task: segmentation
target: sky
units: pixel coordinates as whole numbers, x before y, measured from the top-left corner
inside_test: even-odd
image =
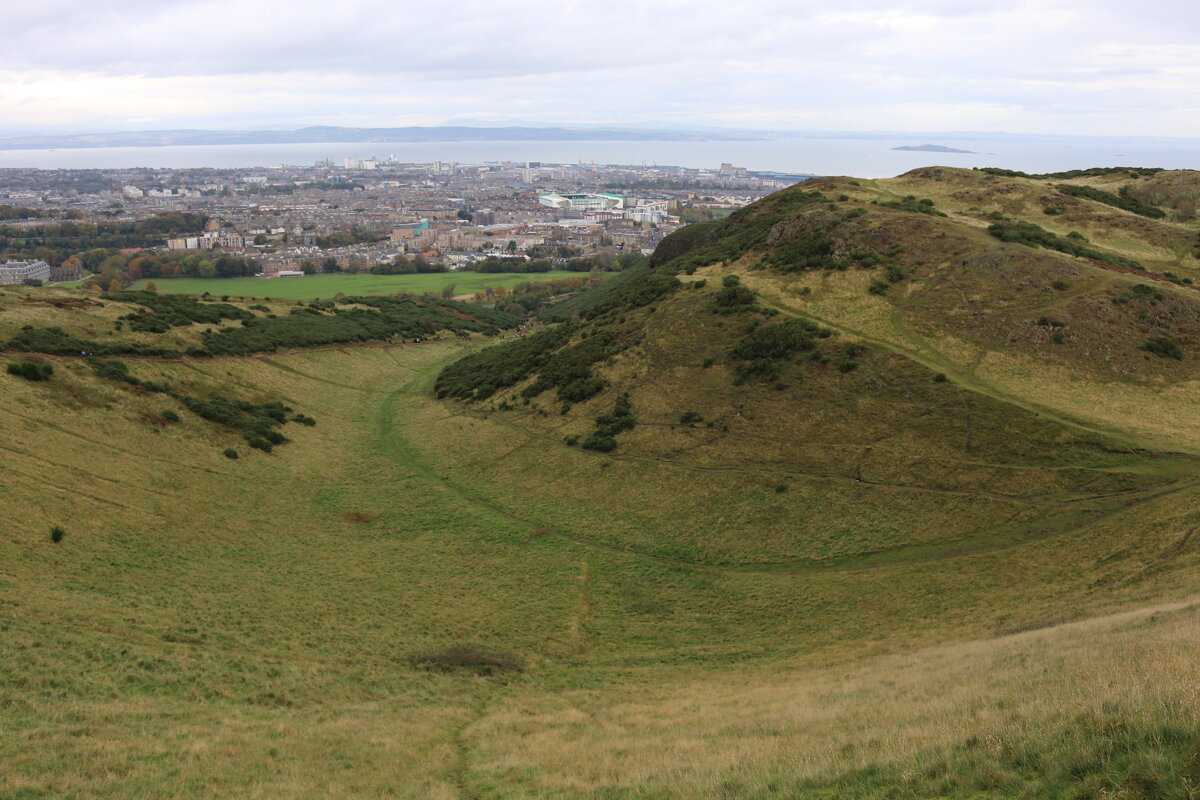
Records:
[[[86,132],[180,128],[292,128],[308,125],[380,126],[435,125],[462,119],[528,125],[700,126],[768,130],[998,131],[1079,135],[1200,137],[1200,3],[1193,0],[892,0],[769,0],[717,2],[710,0],[541,0],[425,2],[406,0],[41,0],[5,8],[5,56],[0,65],[0,130],[13,133]]]

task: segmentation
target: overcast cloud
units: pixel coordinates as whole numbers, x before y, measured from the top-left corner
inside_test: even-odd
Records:
[[[1003,130],[1012,132],[1200,137],[1200,2],[1087,0],[994,1],[762,0],[758,2],[521,0],[506,4],[468,0],[448,3],[288,0],[42,0],[6,10],[5,58],[0,69],[0,128],[11,131],[248,127],[429,125],[462,118],[536,124],[607,123],[629,127],[657,123],[744,128],[846,130]]]

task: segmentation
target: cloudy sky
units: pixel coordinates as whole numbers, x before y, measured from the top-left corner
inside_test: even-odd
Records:
[[[454,119],[556,124],[683,125],[786,130],[1000,131],[1042,133],[1200,137],[1200,3],[1193,0],[923,0],[884,2],[880,0],[758,0],[751,2],[700,0],[544,0],[421,2],[410,0],[39,0],[6,7],[3,60],[0,64],[0,130],[15,132],[247,127],[436,125]]]

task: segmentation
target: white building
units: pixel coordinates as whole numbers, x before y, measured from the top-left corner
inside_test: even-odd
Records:
[[[44,260],[22,262],[8,261],[0,265],[0,285],[10,285],[19,284],[28,279],[46,281],[50,279],[51,267]]]
[[[620,195],[608,193],[563,194],[548,193],[539,195],[539,203],[544,206],[567,210],[591,210],[620,209],[624,208],[624,198]]]

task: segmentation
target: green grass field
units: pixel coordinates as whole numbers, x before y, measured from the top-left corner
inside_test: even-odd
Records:
[[[193,396],[281,402],[317,421],[280,427],[289,440],[265,454],[169,395],[97,376],[85,360],[19,355],[54,366],[46,382],[0,374],[0,798],[431,798],[438,800],[831,800],[1194,800],[1200,796],[1200,438],[1195,425],[1199,357],[1188,333],[1184,360],[1154,358],[1139,348],[1145,325],[1196,325],[1193,290],[1163,284],[1158,301],[1113,302],[1133,279],[1089,263],[996,243],[976,225],[889,210],[867,220],[881,248],[902,240],[909,278],[873,295],[870,269],[775,274],[746,257],[697,269],[675,293],[580,321],[570,346],[606,342],[590,369],[606,383],[599,395],[567,404],[551,390],[525,397],[529,376],[477,403],[438,401],[431,390],[444,367],[485,347],[528,346],[532,336],[293,350],[242,357],[125,360],[135,377]],[[205,326],[131,332],[129,303],[76,291],[0,286],[0,341],[30,326],[57,326],[86,339],[192,346]],[[412,281],[531,278],[469,275],[327,276],[272,281],[158,281],[159,289],[279,297],[279,288],[317,286],[310,296],[438,289]],[[734,346],[789,314],[818,320],[836,333],[778,363],[778,374],[738,381]],[[577,446],[626,391],[637,421],[608,453]],[[779,316],[715,313],[712,300],[731,271]],[[1017,196],[960,170],[950,177],[1014,214]],[[1061,344],[1035,321],[1043,314],[1067,321]],[[864,198],[888,182],[828,183]],[[436,667],[465,651],[479,668]],[[953,212],[951,184],[931,194]],[[282,300],[265,302],[280,317],[298,309]],[[892,188],[927,193],[909,178]]]
[[[193,279],[189,278],[155,279],[159,291],[168,293],[201,294],[278,298],[290,300],[311,300],[317,298],[330,298],[339,293],[350,295],[384,295],[396,293],[440,293],[446,285],[453,285],[455,295],[464,295],[500,286],[511,288],[517,284],[559,279],[586,277],[585,273],[561,271],[533,274],[508,273],[486,274],[466,272],[382,276],[378,275],[327,274],[307,276],[300,278],[275,278]],[[148,281],[139,281],[132,288],[143,289]]]

